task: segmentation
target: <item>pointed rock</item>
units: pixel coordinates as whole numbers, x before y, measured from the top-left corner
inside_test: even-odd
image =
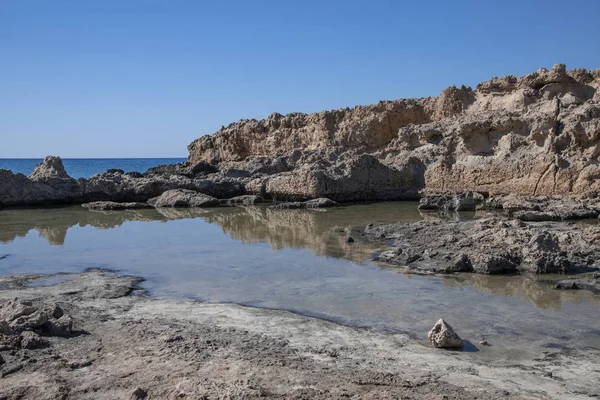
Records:
[[[433,345],[438,348],[462,348],[464,344],[463,340],[453,329],[449,324],[442,319],[439,319],[434,326],[428,333],[428,338]]]

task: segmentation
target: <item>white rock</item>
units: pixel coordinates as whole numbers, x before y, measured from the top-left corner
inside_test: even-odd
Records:
[[[435,347],[442,348],[462,348],[464,343],[462,338],[455,332],[451,326],[442,319],[439,319],[434,326],[428,333],[428,337],[430,341]]]

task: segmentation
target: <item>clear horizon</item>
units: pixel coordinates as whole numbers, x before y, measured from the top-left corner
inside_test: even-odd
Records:
[[[473,86],[494,76],[521,75],[562,62],[572,68],[600,69],[600,44],[592,38],[600,36],[600,2],[589,0],[568,2],[532,0],[527,2],[511,0],[496,4],[478,1],[405,3],[388,0],[318,2],[232,1],[216,2],[142,0],[93,2],[24,0],[6,0],[0,8],[0,48],[4,61],[0,66],[0,108],[4,111],[0,123],[0,158],[41,158],[50,154],[66,158],[186,158],[188,143],[240,119],[265,118],[273,112],[315,112],[402,98],[436,96],[447,86],[463,84]]]

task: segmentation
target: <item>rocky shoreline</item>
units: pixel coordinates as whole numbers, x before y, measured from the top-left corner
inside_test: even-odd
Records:
[[[21,398],[55,399],[116,398],[140,399],[153,398],[338,398],[342,397],[428,399],[532,398],[583,399],[599,395],[600,376],[594,367],[600,355],[595,351],[547,351],[538,358],[511,365],[497,365],[472,358],[473,353],[442,350],[423,345],[403,335],[347,327],[283,311],[258,309],[232,305],[150,299],[139,286],[140,278],[116,275],[105,270],[90,270],[79,274],[9,276],[0,278],[0,318],[7,328],[1,333],[0,366],[0,398]],[[48,321],[61,326],[61,330],[45,330]],[[43,283],[58,278],[58,282]]]
[[[480,83],[475,90],[469,87],[448,87],[439,97],[385,101],[377,104],[310,114],[294,113],[285,116],[275,113],[264,120],[243,120],[223,128],[214,134],[201,137],[189,145],[189,159],[183,163],[152,168],[144,173],[109,170],[87,179],[72,180],[66,173],[59,158],[49,156],[29,177],[0,169],[0,207],[91,202],[96,201],[145,202],[173,189],[191,190],[220,200],[251,194],[270,201],[305,201],[324,197],[337,202],[418,199],[425,194],[455,194],[471,191],[491,196],[571,196],[581,200],[596,199],[600,189],[600,166],[598,162],[600,139],[600,69],[593,71],[578,69],[568,71],[562,63],[549,70],[542,69],[522,77],[507,76]],[[527,214],[523,219],[557,218],[551,215]]]

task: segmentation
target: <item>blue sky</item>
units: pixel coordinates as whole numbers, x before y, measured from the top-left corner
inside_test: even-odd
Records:
[[[0,0],[0,157],[41,157],[51,154],[67,157],[166,157],[187,156],[186,146],[194,139],[242,118],[263,118],[272,112],[310,112],[376,102],[385,99],[434,96],[450,84],[474,85],[493,76],[520,75],[563,61],[569,67],[600,68],[600,1],[386,1],[308,1],[97,0],[93,1]]]

